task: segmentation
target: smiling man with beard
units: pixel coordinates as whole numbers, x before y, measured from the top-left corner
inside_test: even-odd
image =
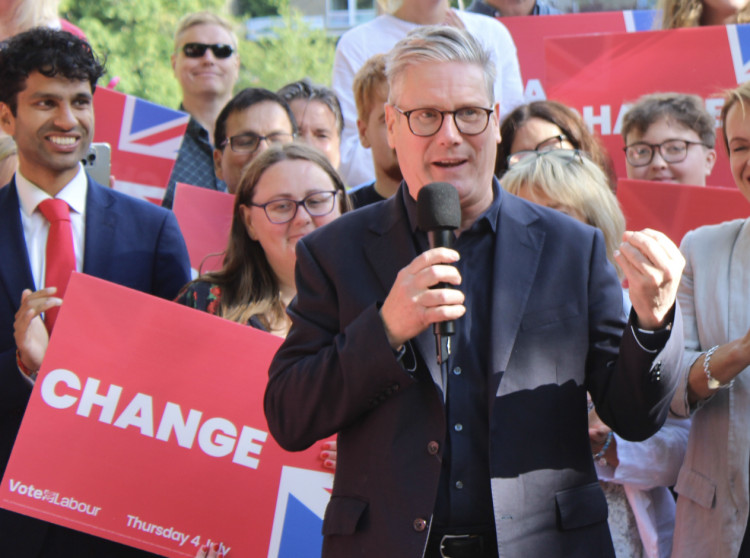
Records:
[[[189,277],[188,254],[176,221],[171,212],[104,187],[89,178],[80,162],[87,152],[94,133],[93,95],[97,80],[105,72],[87,43],[67,32],[38,28],[12,37],[0,50],[0,126],[17,142],[18,169],[10,183],[0,190],[0,344],[0,475],[5,468],[38,371],[44,357],[56,313],[62,301],[70,272],[74,270],[171,300]],[[71,556],[97,558],[139,557],[151,554],[0,509],[0,555],[27,558]]]

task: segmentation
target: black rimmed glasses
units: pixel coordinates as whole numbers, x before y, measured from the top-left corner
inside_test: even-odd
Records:
[[[234,53],[234,48],[228,44],[209,44],[192,42],[190,43],[186,43],[182,48],[184,55],[190,58],[198,58],[203,57],[208,49],[210,49],[215,57],[221,59],[229,58]]]
[[[627,162],[634,167],[639,167],[649,165],[653,159],[654,153],[658,150],[662,159],[667,163],[679,163],[686,159],[688,150],[691,145],[701,145],[705,147],[711,147],[701,142],[696,142],[679,139],[670,139],[658,144],[652,144],[644,142],[637,142],[627,146],[624,149]]]
[[[395,110],[406,117],[409,128],[414,135],[422,137],[432,136],[438,132],[442,125],[446,114],[452,115],[456,127],[461,134],[468,135],[477,135],[482,133],[487,127],[490,115],[494,112],[494,109],[481,107],[464,107],[451,111],[443,111],[433,108],[421,108],[405,111],[394,105]]]
[[[294,139],[294,135],[286,132],[274,132],[266,136],[250,133],[239,134],[225,139],[219,147],[224,148],[228,143],[232,151],[239,153],[251,153],[257,150],[262,140],[266,140],[270,144],[280,144],[289,143]]]
[[[508,168],[513,166],[528,156],[537,154],[541,152],[546,152],[556,150],[564,150],[563,143],[569,141],[565,135],[559,134],[545,139],[538,143],[533,150],[524,150],[513,153],[507,157],[507,162]]]
[[[284,224],[289,222],[295,218],[300,206],[303,206],[311,217],[319,217],[327,215],[331,213],[335,207],[336,197],[339,192],[335,190],[333,191],[320,191],[310,193],[301,200],[295,200],[286,198],[273,200],[262,204],[249,203],[252,206],[262,208],[270,222],[276,224]]]

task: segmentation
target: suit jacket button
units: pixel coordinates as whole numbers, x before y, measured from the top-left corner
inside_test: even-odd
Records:
[[[421,518],[418,518],[414,520],[413,525],[413,529],[418,532],[422,532],[426,529],[427,525],[427,521],[426,520]]]
[[[437,455],[439,451],[439,443],[435,441],[430,441],[427,446],[428,453],[431,455]]]

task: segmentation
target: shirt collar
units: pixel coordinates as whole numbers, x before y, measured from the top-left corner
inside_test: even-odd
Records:
[[[73,212],[84,215],[85,211],[88,182],[87,176],[80,162],[78,172],[71,181],[62,188],[55,198],[64,200],[70,207]],[[15,182],[19,198],[21,208],[26,215],[30,217],[43,200],[53,197],[24,177],[19,170],[15,176]]]
[[[491,231],[496,232],[498,221],[498,217],[502,196],[500,186],[498,180],[493,177],[492,187],[493,195],[493,200],[490,206],[481,214],[472,227],[473,230],[478,226],[484,227],[488,225]],[[402,181],[401,192],[409,221],[410,227],[413,232],[417,232],[417,215],[416,202],[410,194],[406,183]]]

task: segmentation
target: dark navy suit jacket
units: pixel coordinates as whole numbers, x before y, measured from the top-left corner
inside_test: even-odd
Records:
[[[164,298],[173,299],[190,277],[189,260],[184,240],[174,216],[171,212],[97,184],[89,178],[86,205],[85,239],[83,273]],[[14,179],[10,184],[0,189],[0,473],[4,471],[31,392],[31,385],[22,378],[15,361],[16,348],[13,333],[14,316],[20,305],[21,292],[25,289],[37,290],[32,275],[21,223],[18,195]],[[5,511],[0,509],[0,555],[18,558],[45,556],[144,556],[145,553]],[[68,554],[39,553],[47,537],[54,537],[58,549],[67,548]]]
[[[607,521],[607,505],[597,480],[588,437],[586,391],[590,392],[602,419],[624,438],[638,440],[651,436],[663,423],[678,380],[677,367],[683,344],[679,311],[666,347],[658,354],[642,349],[622,315],[622,290],[613,267],[607,261],[601,232],[552,210],[528,203],[501,190],[492,277],[488,277],[484,299],[491,309],[488,384],[490,475],[500,556],[614,557]],[[323,524],[325,558],[377,557],[416,558],[423,556],[438,487],[446,425],[432,327],[409,342],[417,364],[411,375],[397,361],[389,345],[378,312],[399,271],[416,257],[415,243],[404,203],[403,190],[385,201],[347,214],[307,236],[297,244],[297,297],[290,306],[291,331],[273,359],[264,405],[271,434],[287,450],[299,450],[338,432],[338,456],[333,491]]]

